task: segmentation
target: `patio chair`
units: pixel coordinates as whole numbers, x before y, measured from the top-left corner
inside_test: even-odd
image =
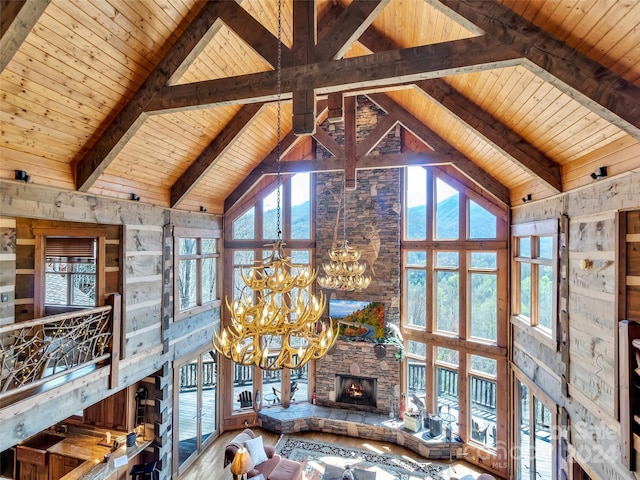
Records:
[[[476,420],[472,420],[472,439],[479,441],[486,444],[486,440],[487,430],[490,425],[487,424],[481,428]]]
[[[251,391],[242,391],[239,395],[240,408],[245,408],[249,407],[250,408],[253,406],[252,393]]]

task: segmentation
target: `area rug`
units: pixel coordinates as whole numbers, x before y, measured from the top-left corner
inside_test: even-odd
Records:
[[[352,448],[339,445],[307,440],[284,435],[279,440],[276,446],[276,452],[286,458],[300,462],[304,464],[304,480],[321,480],[326,465],[333,465],[343,467],[350,464],[353,468],[376,472],[376,480],[445,480],[440,473],[448,467],[447,463],[434,462],[423,459],[416,459],[358,448]]]

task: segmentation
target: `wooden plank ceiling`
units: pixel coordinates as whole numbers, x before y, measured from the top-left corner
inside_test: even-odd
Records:
[[[282,0],[280,70],[282,148],[291,170],[356,169],[419,163],[446,164],[474,188],[485,187],[493,198],[505,204],[516,203],[526,191],[540,198],[581,186],[603,158],[615,158],[608,171],[613,175],[640,168],[640,2],[615,0],[317,0]],[[274,153],[277,141],[278,2],[269,0],[206,1],[198,0],[1,0],[0,65],[1,118],[0,178],[14,179],[14,169],[27,170],[31,182],[126,199],[135,192],[142,202],[181,209],[223,214],[275,168]],[[355,95],[366,95],[388,114],[375,135],[382,136],[397,123],[422,142],[407,142],[407,152],[386,158],[366,156],[377,138],[368,138],[366,144],[334,149],[335,161],[322,163],[313,158],[311,143],[317,141],[331,151],[331,140],[319,124],[329,115],[327,107]],[[423,153],[409,152],[424,141]]]

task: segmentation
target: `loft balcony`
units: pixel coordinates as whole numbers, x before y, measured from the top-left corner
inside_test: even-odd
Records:
[[[50,316],[0,327],[0,408],[58,385],[71,376],[77,377],[99,368],[111,367],[111,379],[117,378],[118,341],[113,341],[119,334],[120,318],[118,306],[120,301],[120,295],[110,295],[109,305]]]

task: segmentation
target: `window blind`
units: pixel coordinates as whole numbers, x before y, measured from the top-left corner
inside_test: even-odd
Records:
[[[93,259],[95,256],[95,238],[81,237],[47,237],[45,247],[45,255],[48,259],[53,257],[57,258],[61,257],[83,259]]]

